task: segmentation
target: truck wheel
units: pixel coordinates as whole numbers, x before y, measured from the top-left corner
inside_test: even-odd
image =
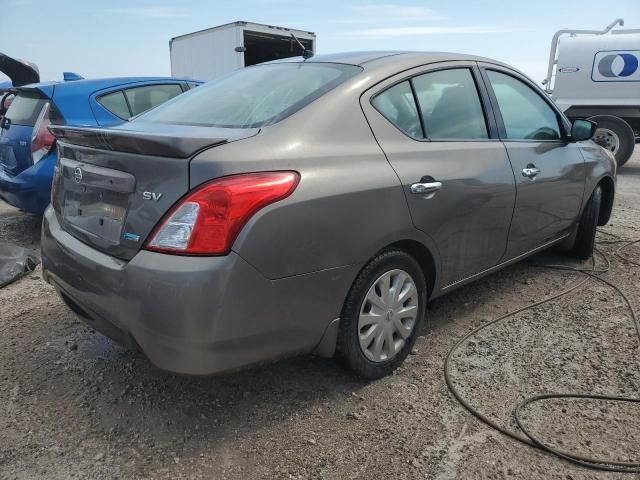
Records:
[[[593,139],[597,143],[612,152],[616,160],[617,166],[621,167],[628,161],[632,154],[635,147],[635,138],[633,130],[628,123],[618,117],[610,115],[597,115],[587,119],[594,122],[598,125]]]

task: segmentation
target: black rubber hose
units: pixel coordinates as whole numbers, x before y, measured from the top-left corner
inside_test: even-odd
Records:
[[[531,309],[572,293],[592,279],[602,282],[612,288],[621,296],[630,312],[639,342],[640,340],[640,325],[634,309],[626,295],[616,285],[598,276],[610,270],[610,262],[606,255],[596,248],[595,251],[605,260],[606,266],[601,269],[596,269],[595,257],[592,257],[592,269],[584,269],[562,265],[533,265],[537,267],[578,272],[586,276],[583,280],[568,288],[556,294],[508,313],[476,328],[461,338],[448,353],[444,365],[444,375],[446,384],[453,395],[467,410],[483,422],[503,434],[521,443],[538,448],[575,464],[585,467],[598,470],[627,473],[640,473],[640,462],[620,462],[611,460],[586,457],[570,452],[563,451],[547,445],[529,431],[523,423],[519,413],[531,403],[545,400],[563,398],[602,400],[621,402],[640,403],[640,399],[616,396],[595,395],[579,393],[545,394],[531,396],[515,407],[513,414],[515,422],[524,435],[517,434],[499,425],[470,404],[456,388],[451,376],[451,360],[459,348],[469,339],[479,332],[490,326],[524,311]],[[606,232],[601,232],[617,239],[613,242],[601,242],[605,243],[615,243],[624,242],[623,246],[616,251],[616,255],[626,261],[635,265],[640,265],[621,255],[620,251],[627,247],[640,241],[625,241],[613,234]]]
[[[632,260],[627,257],[623,256],[620,252],[624,249],[639,242],[640,242],[640,239],[632,241],[626,243],[619,248],[615,253],[615,255],[626,262],[636,266],[640,266],[640,263],[637,262]]]

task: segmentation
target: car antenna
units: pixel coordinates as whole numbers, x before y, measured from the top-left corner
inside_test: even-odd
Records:
[[[311,50],[305,48],[304,46],[296,36],[291,32],[290,33],[291,37],[296,41],[302,50],[302,56],[305,60],[310,58],[314,56],[314,52]]]

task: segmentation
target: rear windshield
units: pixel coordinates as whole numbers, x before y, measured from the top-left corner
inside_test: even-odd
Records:
[[[236,128],[254,128],[273,124],[289,116],[363,70],[359,67],[351,65],[324,63],[280,63],[263,65],[240,69],[188,92],[139,117],[143,121],[204,126]]]
[[[19,92],[17,96],[14,99],[6,113],[6,118],[10,119],[12,124],[28,126],[34,126],[41,111],[47,99],[42,98],[37,92]]]

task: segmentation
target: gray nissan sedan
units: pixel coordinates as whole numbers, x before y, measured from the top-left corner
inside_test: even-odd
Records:
[[[389,374],[405,359],[425,318],[426,302],[554,244],[581,259],[591,257],[596,227],[608,223],[615,191],[615,162],[610,153],[590,141],[596,125],[581,119],[572,124],[533,82],[509,66],[489,59],[448,53],[368,52],[289,59],[242,69],[193,90],[121,126],[111,128],[51,127],[58,140],[59,156],[50,206],[45,214],[42,237],[44,275],[72,310],[97,330],[122,343],[140,349],[161,369],[188,374],[210,374],[290,355],[313,352],[327,356],[340,355],[357,374],[370,379]]]

